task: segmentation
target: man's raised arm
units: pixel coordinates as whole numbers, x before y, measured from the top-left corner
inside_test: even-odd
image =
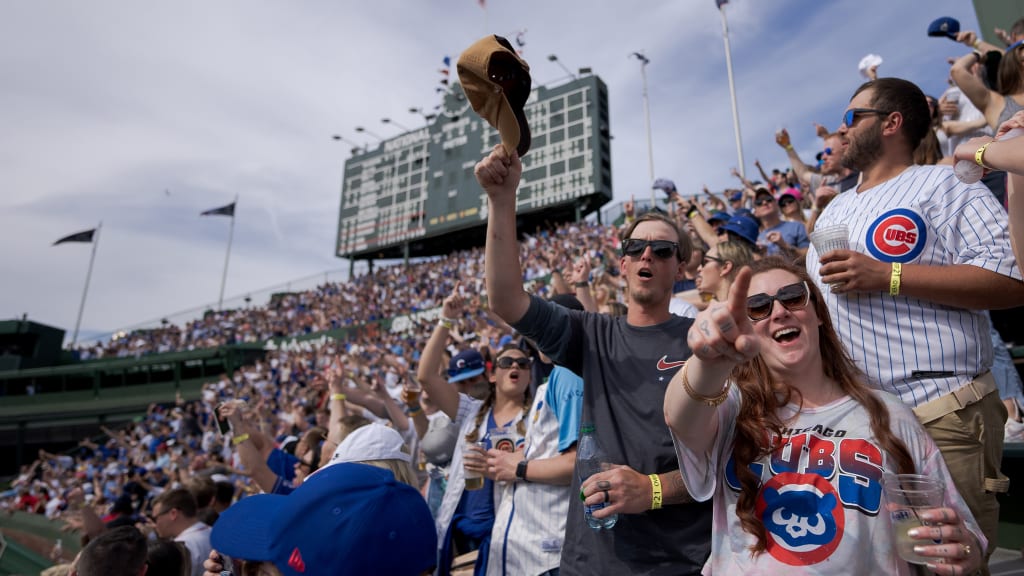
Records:
[[[485,255],[486,288],[490,308],[505,321],[511,324],[521,319],[529,307],[529,297],[522,287],[523,282],[516,228],[516,193],[522,173],[522,165],[517,153],[508,156],[500,143],[488,156],[476,165],[475,174],[478,181],[488,195],[489,203]]]

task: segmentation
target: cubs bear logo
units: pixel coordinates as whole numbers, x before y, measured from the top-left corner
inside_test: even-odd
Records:
[[[786,473],[774,475],[763,487],[756,502],[756,510],[766,528],[767,552],[778,561],[792,566],[805,566],[819,563],[827,559],[835,551],[842,539],[845,522],[845,512],[833,487],[826,479],[816,474]]]
[[[889,210],[876,219],[868,228],[865,239],[865,243],[871,255],[882,262],[894,262],[905,263],[914,260],[924,248],[926,242],[927,230],[923,218],[914,211],[903,208]]]

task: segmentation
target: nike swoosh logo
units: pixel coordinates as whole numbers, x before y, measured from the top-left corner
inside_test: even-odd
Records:
[[[672,361],[667,361],[667,354],[658,360],[657,367],[658,370],[663,371],[683,366],[686,362],[686,360]]]

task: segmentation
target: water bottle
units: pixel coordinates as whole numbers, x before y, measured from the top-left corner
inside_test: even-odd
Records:
[[[954,171],[957,178],[962,182],[966,184],[972,184],[980,181],[983,175],[984,169],[974,161],[965,159],[957,161],[954,167]],[[1024,133],[1024,129],[1018,128],[1010,130],[996,141],[1008,140],[1016,137]]]
[[[592,475],[607,469],[607,456],[598,444],[592,424],[587,423],[581,426],[576,457],[576,471],[581,484]],[[618,513],[603,519],[593,518],[593,512],[602,509],[607,506],[606,501],[596,505],[584,505],[584,515],[587,523],[593,530],[612,529],[618,520]]]

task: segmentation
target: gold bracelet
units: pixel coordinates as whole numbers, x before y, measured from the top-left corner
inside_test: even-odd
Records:
[[[662,508],[663,500],[662,486],[658,474],[650,474],[649,476],[652,487],[652,497],[651,510],[657,510]]]
[[[902,266],[900,262],[893,262],[892,265],[889,294],[894,297],[900,294]]]
[[[994,140],[984,144],[976,151],[975,156],[975,161],[977,165],[987,170],[992,170],[983,163],[984,154],[990,144],[994,143]]]
[[[684,389],[690,398],[700,402],[710,407],[716,407],[725,401],[732,382],[727,380],[720,393],[715,396],[707,396],[696,393],[690,385],[688,378],[688,369],[689,363],[685,363],[681,371],[681,379]]]
[[[334,393],[330,395],[330,400],[334,401],[335,400],[345,401],[347,398],[345,394],[341,393]]]
[[[231,441],[233,446],[237,446],[242,443],[248,440],[251,436],[247,433],[234,437]]]

